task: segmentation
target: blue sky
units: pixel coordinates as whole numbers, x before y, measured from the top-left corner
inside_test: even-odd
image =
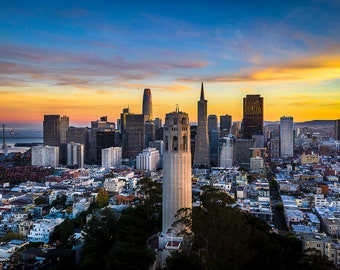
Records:
[[[316,119],[335,119],[340,117],[340,0],[299,1],[99,1],[1,1],[0,8],[0,93],[4,105],[0,111],[1,118],[7,121],[40,121],[44,114],[66,114],[75,122],[88,122],[106,114],[114,122],[124,107],[130,106],[133,112],[140,114],[143,88],[151,88],[155,115],[162,118],[179,103],[181,110],[188,112],[191,120],[195,121],[201,80],[204,82],[209,114],[231,114],[234,120],[242,120],[242,98],[248,94],[261,94],[265,101],[265,120],[279,120],[279,116],[290,115],[297,121]]]

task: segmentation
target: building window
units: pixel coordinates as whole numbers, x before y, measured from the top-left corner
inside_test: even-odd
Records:
[[[173,136],[172,146],[172,150],[175,151],[179,150],[178,149],[178,140],[177,136]]]
[[[187,147],[187,137],[185,136],[184,135],[182,140],[183,140],[182,144],[183,142],[183,150],[186,150],[184,151],[188,150]]]
[[[164,139],[165,151],[168,151],[168,136],[165,136]]]

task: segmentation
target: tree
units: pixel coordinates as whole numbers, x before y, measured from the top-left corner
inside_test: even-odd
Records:
[[[97,196],[97,206],[100,208],[107,206],[109,202],[109,195],[106,189],[102,188],[100,188]]]
[[[184,262],[188,263],[187,269],[293,269],[297,269],[297,263],[301,255],[301,242],[295,238],[283,237],[270,233],[271,230],[267,223],[232,206],[233,200],[228,195],[217,189],[210,187],[206,187],[199,199],[202,203],[200,207],[193,207],[191,212],[186,209],[181,209],[178,222],[182,223],[186,226],[191,225],[192,234],[187,237],[182,251],[174,254],[166,260],[167,269],[178,269],[178,265],[185,265]]]
[[[34,201],[35,205],[37,205],[46,204],[47,202],[45,197],[39,196],[41,197],[37,197]]]
[[[94,212],[93,217],[88,223],[85,227],[85,242],[83,250],[83,259],[80,265],[80,269],[105,269],[105,265],[107,264],[109,257],[109,253],[116,240],[116,219],[112,209],[106,208],[101,211]]]
[[[69,237],[73,235],[74,231],[73,224],[71,220],[67,218],[62,222],[62,223],[57,226],[56,227],[51,238],[52,241],[57,241],[61,242],[62,246],[67,247],[68,245],[68,241]]]
[[[161,211],[162,193],[161,184],[155,182],[148,178],[144,178],[139,181],[138,186],[143,197],[137,201],[135,207],[123,210],[117,224],[117,234],[116,232],[117,241],[113,247],[109,262],[117,269],[148,269],[149,265],[154,261],[155,253],[147,248],[146,243],[148,238],[158,232],[159,232],[161,224]]]
[[[26,238],[23,235],[15,233],[11,231],[10,231],[8,232],[4,235],[4,236],[0,238],[0,242],[8,242],[15,239],[18,240],[23,240]]]

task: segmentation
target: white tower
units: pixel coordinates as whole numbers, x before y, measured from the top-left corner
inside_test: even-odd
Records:
[[[192,208],[192,193],[191,170],[190,134],[190,128],[188,114],[181,111],[180,113],[177,106],[176,112],[166,114],[164,129],[164,145],[163,168],[163,203],[162,232],[167,233],[175,220],[175,216],[178,210],[182,208]]]
[[[220,167],[229,168],[233,166],[233,152],[234,138],[232,135],[228,135],[228,136],[221,138],[220,137],[219,143],[220,145],[219,150],[220,148],[219,165]]]
[[[282,158],[286,158],[293,157],[293,146],[294,142],[293,133],[293,117],[288,117],[284,116],[280,118],[280,150],[281,156]]]

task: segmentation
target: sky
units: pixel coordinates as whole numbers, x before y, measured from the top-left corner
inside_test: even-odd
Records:
[[[231,115],[234,122],[242,120],[242,103],[245,96],[251,94],[260,94],[264,99],[264,120],[269,121],[279,121],[281,116],[292,116],[296,122],[312,120],[331,120],[340,118],[340,0],[282,1],[245,0],[231,1],[172,0],[126,1],[79,1],[3,0],[0,4],[0,122],[42,122],[45,114],[69,115],[71,124],[84,124],[108,115],[108,121],[117,121],[123,108],[129,107],[133,113],[141,113],[143,88],[151,88],[154,116],[164,119],[166,113],[173,112],[178,104],[180,110],[189,113],[190,122],[197,122],[197,102],[200,96],[201,82],[204,82],[205,98],[208,102],[208,114]]]

